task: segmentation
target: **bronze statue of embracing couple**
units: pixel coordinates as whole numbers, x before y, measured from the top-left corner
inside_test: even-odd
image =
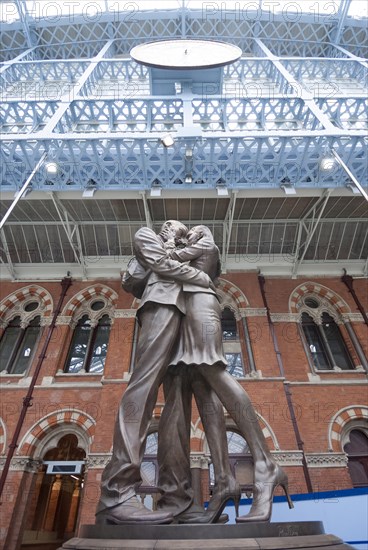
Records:
[[[137,231],[134,238],[135,257],[123,278],[123,287],[140,298],[137,315],[140,328],[135,367],[119,408],[116,421],[112,457],[102,476],[101,495],[96,514],[96,523],[121,524],[211,523],[227,521],[222,512],[228,500],[233,500],[236,507],[237,522],[264,521],[270,520],[273,494],[277,485],[283,487],[291,507],[286,474],[275,462],[268,448],[253,407],[247,393],[227,371],[222,345],[221,310],[213,283],[220,274],[219,251],[208,227],[200,225],[190,229],[178,221],[171,220],[164,223],[159,234],[146,227]],[[211,453],[215,475],[215,485],[212,497],[206,510],[193,503],[190,468],[190,427],[192,394],[195,397]],[[159,478],[158,485],[162,494],[156,511],[149,510],[137,498],[135,488],[141,481],[140,471],[147,435],[161,383],[164,387],[165,405],[160,419],[158,446]],[[250,512],[244,516],[239,516],[240,488],[230,469],[223,406],[232,417],[239,431],[248,443],[254,462],[253,500]]]

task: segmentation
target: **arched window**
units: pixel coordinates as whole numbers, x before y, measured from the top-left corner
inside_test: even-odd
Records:
[[[243,358],[242,359],[241,347],[238,335],[236,318],[233,312],[230,308],[226,307],[222,310],[221,321],[224,351],[225,357],[228,363],[227,369],[230,374],[237,378],[244,377]]]
[[[223,336],[223,340],[236,340],[238,339],[236,319],[234,313],[229,308],[225,307],[222,312],[221,321]]]
[[[21,321],[21,317],[19,316],[11,320],[5,330],[0,343],[0,369],[3,373],[14,374],[24,374],[28,369],[31,363],[33,356],[39,337],[41,328],[40,325],[40,315],[31,320],[25,328]],[[38,307],[37,302],[35,307]]]
[[[75,327],[65,367],[65,372],[71,373],[86,372],[99,374],[103,372],[105,363],[111,326],[111,321],[108,315],[102,316],[97,323],[91,323],[88,315],[84,315],[78,322],[77,326]]]
[[[314,368],[318,370],[331,370],[335,368],[346,370],[355,368],[338,325],[335,320],[338,316],[337,312],[334,312],[331,304],[321,297],[312,295],[308,295],[302,298],[301,307],[301,325],[311,363]]]
[[[348,466],[353,486],[356,487],[368,486],[368,437],[362,430],[354,429],[349,432],[349,442],[343,447],[348,456]]]

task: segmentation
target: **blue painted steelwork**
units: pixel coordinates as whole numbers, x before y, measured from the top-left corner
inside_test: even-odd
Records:
[[[301,188],[345,187],[349,179],[340,167],[329,173],[321,172],[319,162],[333,147],[364,186],[367,180],[367,131],[366,102],[367,68],[362,57],[361,39],[368,34],[362,21],[347,17],[349,0],[342,0],[338,13],[284,18],[282,14],[228,12],[214,9],[200,10],[183,9],[160,11],[105,12],[94,20],[81,15],[37,20],[19,0],[21,19],[5,26],[2,39],[6,49],[0,77],[2,113],[1,187],[8,190],[17,190],[45,151],[60,167],[57,174],[49,175],[43,168],[32,181],[33,190],[121,189],[146,190],[158,185],[165,189],[213,189],[220,184],[233,189],[277,189],[286,182]],[[160,74],[159,86],[154,86],[151,70],[128,59],[130,49],[140,42],[181,37],[227,40],[243,48],[244,58],[221,70],[217,82],[207,79],[206,71],[168,74],[167,82]],[[176,143],[168,149],[162,145],[161,136],[170,131]]]

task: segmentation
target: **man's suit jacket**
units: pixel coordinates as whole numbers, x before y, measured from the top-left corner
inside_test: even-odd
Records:
[[[168,305],[174,305],[185,314],[185,302],[182,288],[184,283],[189,284],[185,286],[195,285],[202,290],[209,288],[210,279],[206,274],[199,270],[188,265],[169,258],[168,254],[160,237],[150,229],[146,227],[137,231],[134,237],[134,250],[136,258],[142,266],[151,269],[152,271],[141,299],[138,310],[141,310],[147,302],[153,302]]]

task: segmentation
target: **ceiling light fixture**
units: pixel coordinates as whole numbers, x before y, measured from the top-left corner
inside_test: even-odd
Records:
[[[169,147],[173,145],[174,143],[174,139],[172,135],[173,134],[168,133],[161,137],[161,141],[162,143],[165,147]]]
[[[221,184],[216,186],[217,195],[220,196],[228,196],[229,194],[228,187],[227,189],[226,185]]]
[[[323,157],[320,162],[320,167],[322,171],[329,171],[333,170],[336,164],[336,160],[333,156],[329,155],[324,157]]]
[[[57,174],[59,170],[59,166],[56,162],[52,161],[45,164],[45,166],[46,171],[49,175],[53,175]]]
[[[296,194],[296,190],[294,186],[290,183],[284,183],[280,185],[280,188],[284,191],[286,195],[294,195]]]

